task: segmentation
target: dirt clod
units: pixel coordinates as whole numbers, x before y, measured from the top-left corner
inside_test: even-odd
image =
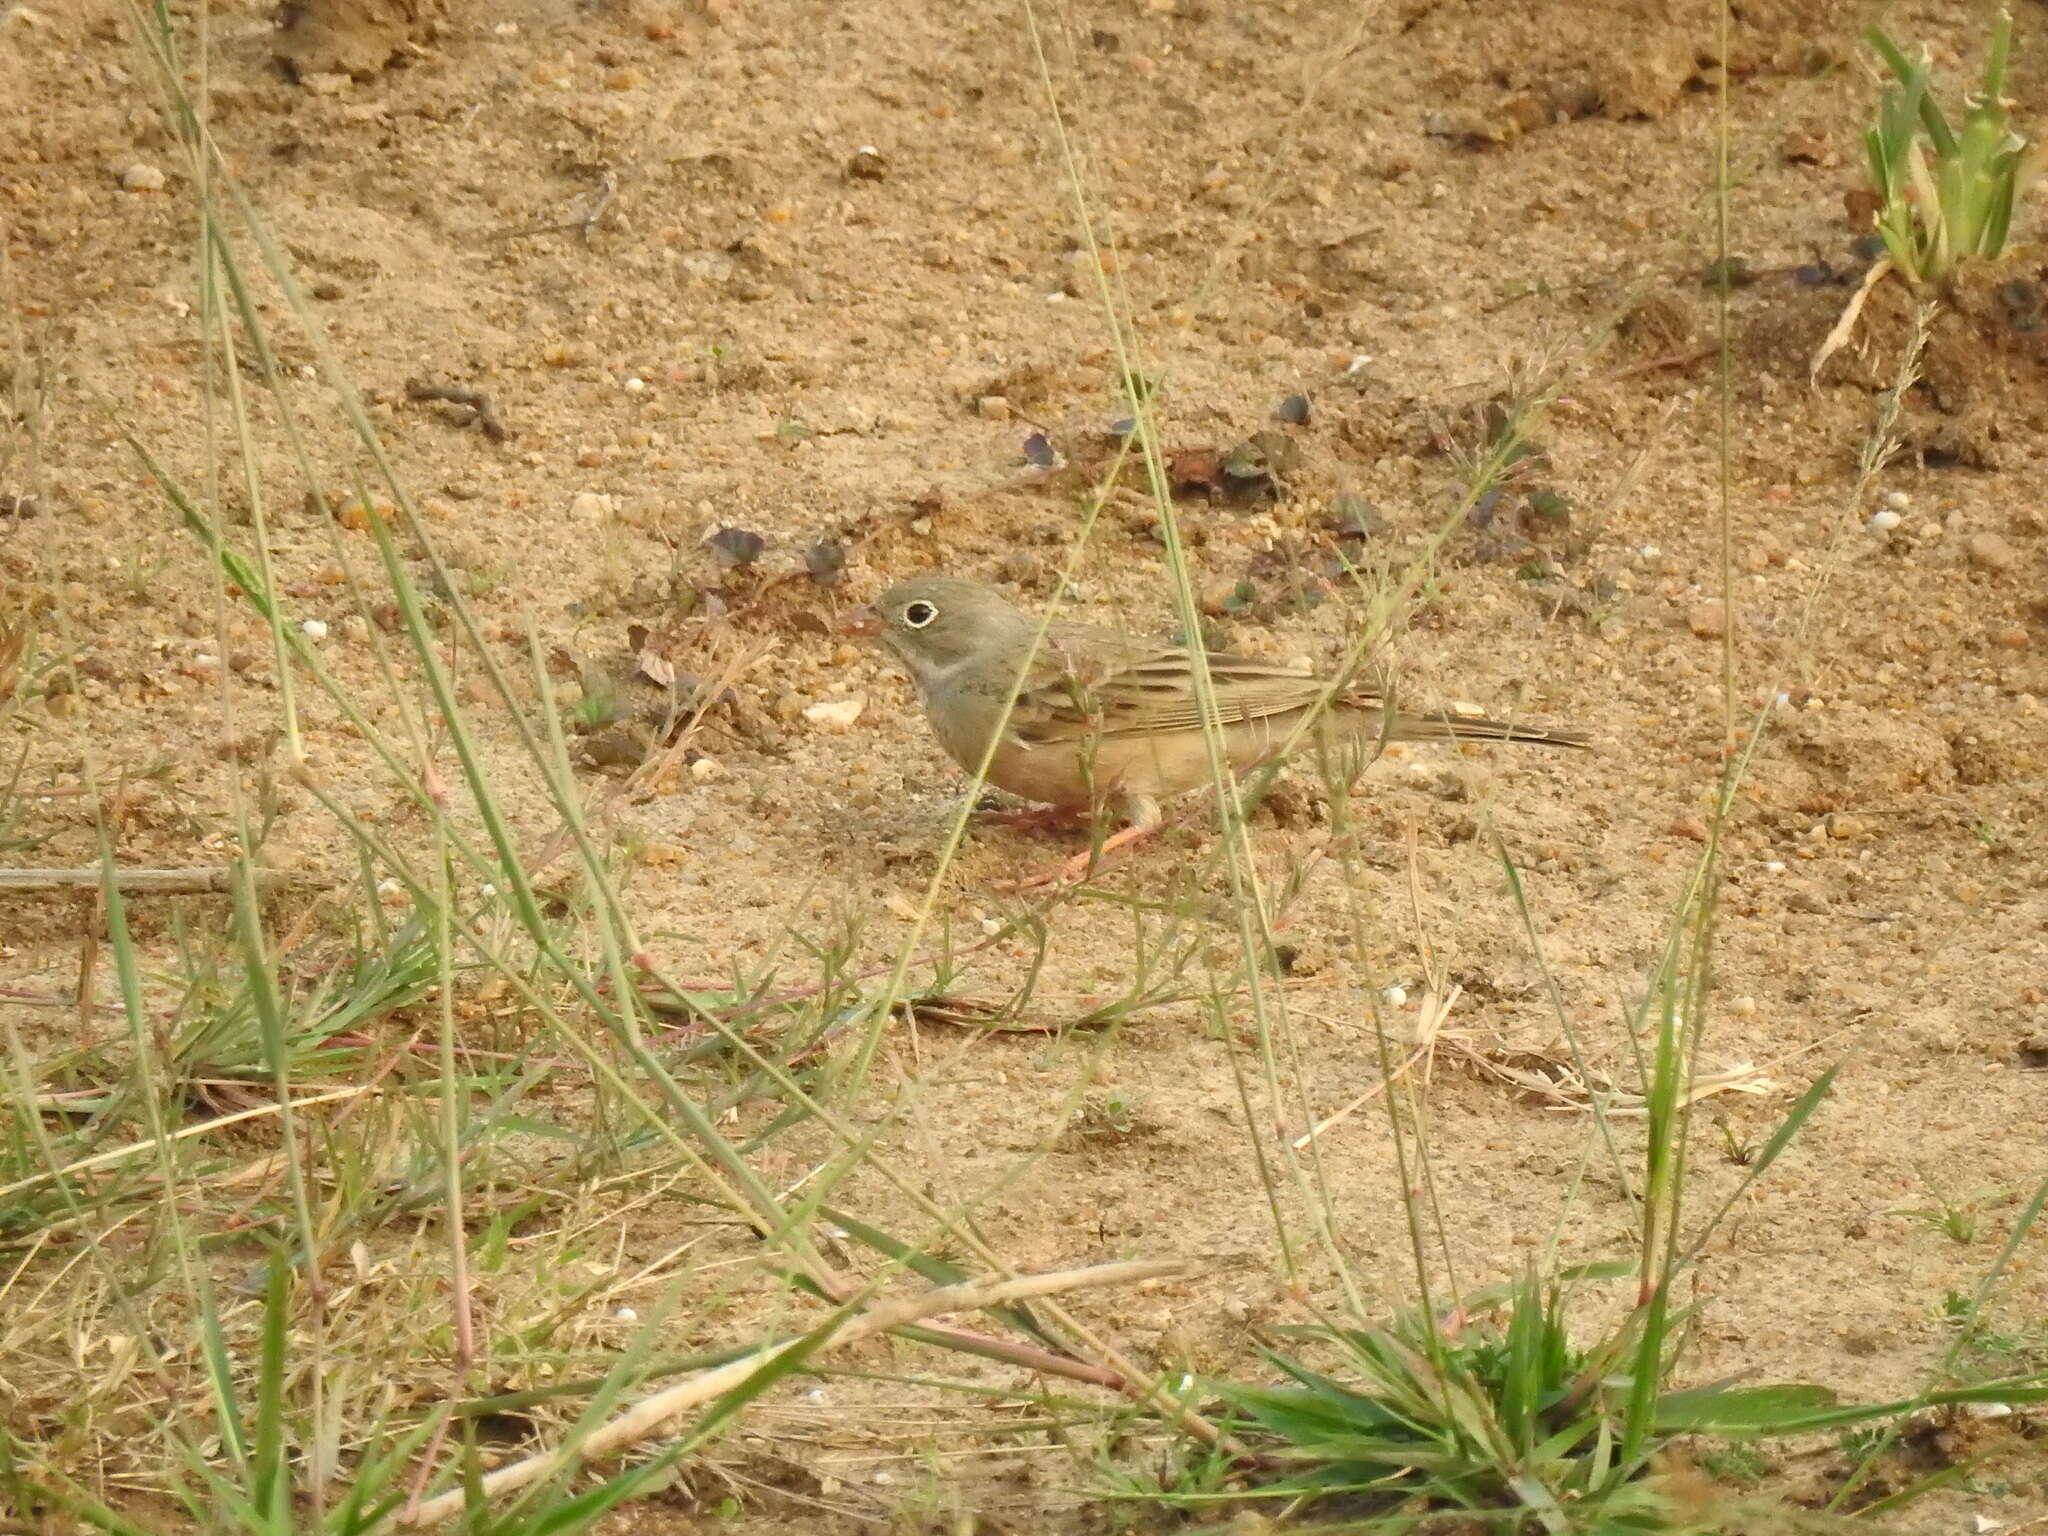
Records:
[[[2018,563],[2018,554],[2009,541],[1995,532],[1981,531],[1970,536],[1966,544],[1966,552],[1971,563],[1981,569],[1999,573],[2010,572]]]

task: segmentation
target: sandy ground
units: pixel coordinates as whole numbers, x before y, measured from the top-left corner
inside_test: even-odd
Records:
[[[2041,824],[2048,769],[2048,524],[2035,468],[2048,444],[2048,395],[2020,293],[2009,333],[1961,350],[1907,414],[1914,445],[1856,501],[1857,460],[1900,339],[1896,323],[1809,390],[1807,360],[1846,299],[1866,84],[1851,4],[1741,6],[1732,49],[1732,243],[1754,279],[1732,295],[1734,615],[1713,608],[1718,570],[1711,10],[1696,4],[1081,4],[1039,16],[1048,69],[1171,448],[1224,447],[1273,430],[1299,453],[1276,502],[1184,502],[1198,579],[1233,647],[1325,658],[1359,618],[1350,600],[1289,601],[1327,566],[1348,495],[1378,510],[1366,554],[1400,567],[1445,517],[1487,401],[1554,377],[1534,481],[1569,503],[1568,528],[1504,501],[1489,529],[1460,528],[1391,651],[1406,688],[1586,728],[1597,753],[1392,751],[1355,801],[1366,956],[1356,953],[1335,859],[1323,860],[1289,913],[1287,1005],[1319,1116],[1378,1073],[1364,998],[1398,983],[1409,1028],[1430,971],[1464,989],[1449,1024],[1481,1049],[1557,1053],[1559,1025],[1488,839],[1495,828],[1522,863],[1542,955],[1596,1062],[1626,1071],[1629,1017],[1700,847],[1723,742],[1719,626],[1733,622],[1741,717],[1782,695],[1730,820],[1706,1067],[1754,1064],[1769,1088],[1712,1101],[1737,1140],[1756,1142],[1827,1063],[1843,1064],[1835,1097],[1709,1249],[1696,1375],[1818,1379],[1857,1396],[1912,1392],[1948,1345],[1939,1303],[1975,1285],[2042,1169],[2048,930]],[[888,955],[927,883],[962,785],[891,667],[826,632],[838,611],[910,573],[944,568],[1044,602],[1087,501],[1077,477],[1027,462],[1034,431],[1076,463],[1124,409],[1031,32],[1010,8],[504,0],[378,73],[280,78],[263,5],[212,5],[214,132],[289,253],[336,353],[506,664],[523,667],[525,627],[587,659],[623,659],[640,625],[691,671],[773,644],[743,675],[744,720],[702,733],[704,760],[607,827],[658,851],[629,884],[639,922],[678,973],[713,977],[858,912],[863,954]],[[82,769],[138,777],[121,853],[138,864],[206,863],[229,838],[223,737],[260,739],[271,703],[261,631],[244,618],[229,641],[244,700],[223,726],[206,565],[117,434],[124,425],[189,484],[204,484],[191,189],[113,3],[17,6],[0,23],[0,156],[10,357],[49,370],[31,448],[0,468],[34,515],[0,515],[0,594],[48,594],[82,644],[78,695],[23,716],[37,865],[92,860]],[[1232,1065],[1246,1063],[1246,1023],[1178,1003],[1136,1014],[1111,1043],[925,1031],[893,1039],[887,1068],[922,1097],[896,1153],[950,1199],[981,1189],[1041,1142],[1081,1074],[1133,1100],[1127,1132],[1069,1136],[978,1210],[984,1236],[1021,1267],[1139,1254],[1242,1255],[1199,1281],[1092,1304],[1096,1320],[1163,1367],[1250,1370],[1244,1323],[1292,1321]],[[959,1454],[836,1385],[872,1425],[792,1400],[748,1450],[776,1481],[873,1518],[911,1520],[910,1493],[1047,1530],[1077,1474],[1043,1454]],[[1431,1087],[1436,1175],[1462,1280],[1495,1280],[1547,1240],[1587,1125],[1445,1061]],[[295,616],[323,621],[328,665],[374,692],[373,654],[300,471],[261,403],[262,483]],[[1365,1113],[1323,1138],[1337,1230],[1368,1282],[1397,1295],[1406,1266],[1383,1118]],[[1112,497],[1078,572],[1077,617],[1167,631],[1162,549],[1141,495]],[[1127,906],[1084,897],[1052,908],[1038,1017],[1053,1023],[1125,985],[1133,940]],[[0,898],[0,984],[49,993],[76,984],[80,907]],[[1042,835],[971,831],[939,904],[964,934],[1017,905],[994,887],[1071,849]],[[1100,879],[1105,892],[1178,900],[1215,823],[1195,805],[1175,832]],[[367,815],[407,819],[342,722],[311,700],[311,750]],[[1952,82],[1976,59],[1975,5],[1910,3],[1887,13],[1895,34],[1930,40]],[[347,875],[345,846],[315,804],[287,785],[268,855]],[[1566,1258],[1610,1256],[1627,1241],[1627,1207],[1598,1179],[1564,1220]],[[1930,1508],[1927,1530],[2048,1511],[2048,1489],[2021,1476]],[[1254,828],[1268,881],[1328,840],[1313,794]],[[317,468],[336,482],[364,466],[291,338]],[[500,442],[406,388],[433,375],[485,392],[512,435]],[[2048,1318],[2040,1261],[2023,1253],[1999,1315],[2016,1326]],[[960,986],[997,997],[1029,958],[1020,944],[978,954]],[[725,573],[703,540],[725,526],[767,541],[754,570]],[[1971,1202],[1982,1230],[1959,1245],[1913,1213]],[[2025,15],[2015,96],[2039,84],[2048,41]],[[66,1045],[66,1014],[18,1009],[32,1050]],[[804,551],[828,539],[849,552],[837,587],[804,575]],[[1742,1172],[1702,1140],[1701,1210]],[[828,1518],[768,1492],[748,1495],[762,1521]],[[482,709],[490,747],[516,786],[511,731]],[[667,1235],[654,1215],[626,1252],[657,1255]],[[546,832],[539,796],[515,787],[512,806]],[[1314,402],[1306,425],[1273,420],[1292,394]],[[804,711],[859,699],[844,726]]]

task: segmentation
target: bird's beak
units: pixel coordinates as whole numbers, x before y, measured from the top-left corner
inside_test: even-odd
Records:
[[[882,631],[882,619],[878,610],[871,605],[863,604],[843,615],[837,627],[840,635],[866,639],[878,638]]]

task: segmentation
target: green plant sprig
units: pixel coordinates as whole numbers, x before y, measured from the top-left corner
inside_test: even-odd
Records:
[[[1873,26],[1864,37],[1894,79],[1881,93],[1877,125],[1863,135],[1873,186],[1881,201],[1874,225],[1894,266],[1915,288],[1944,282],[1962,260],[1997,257],[2005,247],[2029,141],[2010,126],[2009,102],[2002,96],[2012,44],[2012,16],[2002,10],[1995,25],[1979,93],[1968,99],[1961,132],[1956,131],[1932,92],[1931,63],[1925,48],[1912,60],[1882,28]]]

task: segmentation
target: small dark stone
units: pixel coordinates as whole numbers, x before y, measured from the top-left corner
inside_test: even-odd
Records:
[[[1571,517],[1570,501],[1561,493],[1552,488],[1540,488],[1529,493],[1527,502],[1530,513],[1536,518],[1544,522],[1556,525],[1568,525]]]
[[[845,546],[834,540],[821,540],[810,546],[804,554],[806,568],[812,580],[819,585],[829,587],[837,584],[843,577],[846,555]]]
[[[1340,539],[1363,542],[1380,534],[1385,528],[1384,518],[1377,507],[1354,493],[1346,492],[1333,497],[1326,514],[1327,523]]]
[[[721,566],[729,568],[750,566],[760,559],[766,547],[766,540],[757,533],[735,527],[727,526],[719,529],[706,540],[715,558]]]
[[[2044,311],[2048,311],[2041,286],[2032,281],[2022,278],[2008,281],[2000,285],[1997,291],[1999,299],[2006,312],[2008,327],[2015,332],[2032,333],[2042,328]]]
[[[1701,275],[1702,284],[1711,290],[1732,290],[1749,286],[1754,280],[1754,274],[1746,258],[1732,255],[1717,259],[1706,266]]]
[[[1274,416],[1276,420],[1293,425],[1308,425],[1312,414],[1311,402],[1305,394],[1293,394],[1283,399],[1275,409]]]
[[[1026,438],[1023,447],[1023,454],[1028,463],[1041,468],[1051,468],[1057,463],[1057,454],[1047,436],[1041,432],[1035,432]]]

